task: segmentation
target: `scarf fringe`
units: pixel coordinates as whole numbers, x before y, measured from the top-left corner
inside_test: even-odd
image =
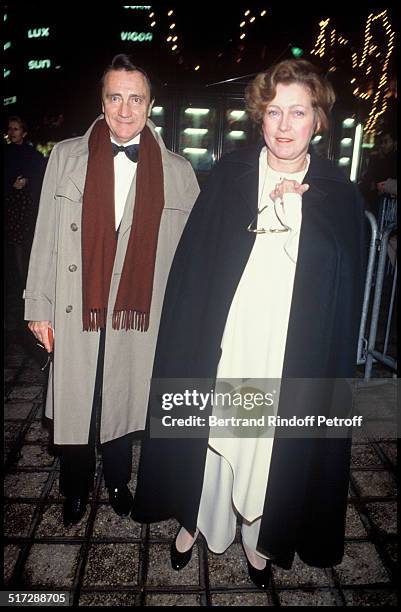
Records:
[[[148,330],[149,322],[149,314],[144,312],[138,312],[134,310],[121,310],[113,313],[112,322],[112,327],[117,330],[121,329],[125,329],[127,331],[131,329],[144,332]]]
[[[96,309],[90,309],[90,310],[87,316],[84,316],[84,328],[83,326],[84,331],[99,331],[99,329],[106,327],[107,309],[101,308]]]

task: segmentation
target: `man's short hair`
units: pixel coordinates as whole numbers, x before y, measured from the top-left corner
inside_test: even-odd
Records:
[[[117,54],[112,60],[109,66],[105,70],[102,76],[101,81],[102,88],[103,88],[106,75],[111,71],[121,71],[123,70],[127,72],[138,72],[142,74],[148,86],[150,95],[150,100],[154,99],[153,98],[152,91],[152,85],[148,75],[145,70],[138,66],[133,63],[132,57],[126,54]]]

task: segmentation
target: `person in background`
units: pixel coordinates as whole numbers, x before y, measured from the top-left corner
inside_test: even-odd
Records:
[[[377,185],[378,193],[381,194],[387,194],[391,196],[397,197],[397,178],[389,178],[384,181],[378,183]]]
[[[41,187],[46,165],[46,160],[27,140],[27,126],[25,120],[15,115],[8,118],[7,129],[9,144],[5,145],[4,152],[4,194],[6,247],[9,255],[13,258],[13,265],[7,255],[7,266],[17,272],[18,293],[21,294],[25,284],[30,250],[32,242],[38,207]],[[13,285],[17,281],[13,275]]]
[[[126,516],[132,507],[132,495],[127,485],[131,478],[132,448],[131,433],[144,428],[150,379],[164,291],[173,255],[190,211],[199,191],[195,175],[189,162],[168,150],[149,119],[153,102],[151,83],[145,71],[134,64],[131,56],[116,55],[103,74],[101,97],[103,114],[95,120],[85,135],[56,144],[50,156],[42,192],[25,293],[25,318],[31,331],[48,352],[52,351],[51,336],[54,331],[54,355],[48,387],[46,415],[53,419],[54,442],[60,449],[60,491],[66,498],[63,505],[63,519],[66,526],[77,523],[84,515],[96,468],[96,444],[99,436],[104,476],[110,503],[117,514]]]
[[[371,155],[367,168],[360,182],[360,187],[365,199],[367,208],[377,216],[379,215],[380,202],[380,196],[388,194],[391,195],[396,195],[397,163],[397,140],[393,133],[388,129],[384,129],[382,133],[378,136],[378,144],[377,151]]]
[[[304,60],[286,60],[259,74],[246,90],[247,111],[263,133],[263,144],[226,155],[216,164],[192,211],[175,256],[166,291],[153,372],[155,382],[170,379],[213,381],[247,380],[277,381],[278,415],[283,418],[329,415],[336,409],[333,380],[354,376],[363,289],[365,251],[363,202],[356,188],[334,163],[318,157],[309,146],[314,135],[327,129],[334,96],[332,87],[315,66]],[[268,588],[272,563],[290,569],[295,553],[307,564],[321,568],[342,562],[351,442],[349,438],[249,436],[244,430],[225,438],[211,429],[175,433],[168,427],[165,434],[151,435],[157,421],[163,431],[163,415],[182,416],[189,407],[166,413],[160,403],[160,393],[172,390],[167,381],[151,398],[132,515],[135,520],[148,523],[173,517],[182,525],[171,547],[172,568],[180,571],[189,561],[198,532],[202,533],[211,552],[223,553],[235,539],[238,518],[250,580],[263,589]]]

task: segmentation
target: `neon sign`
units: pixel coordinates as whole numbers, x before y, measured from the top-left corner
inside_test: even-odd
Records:
[[[30,38],[49,37],[49,27],[45,28],[39,28],[29,29],[27,33],[28,38]]]
[[[140,42],[148,41],[152,41],[153,37],[153,34],[149,32],[148,33],[140,32],[142,33],[134,32],[121,32],[121,40],[125,41]]]
[[[50,68],[51,66],[51,60],[49,59],[43,59],[39,60],[30,60],[28,63],[28,69],[30,70],[37,69]]]
[[[16,103],[17,99],[17,96],[10,96],[12,97],[4,98],[3,102],[4,106]]]

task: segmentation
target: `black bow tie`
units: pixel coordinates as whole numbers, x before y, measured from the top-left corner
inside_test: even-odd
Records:
[[[112,148],[113,156],[115,156],[120,152],[124,152],[127,157],[133,162],[137,162],[138,161],[139,149],[139,144],[133,144],[125,147],[112,143]]]

